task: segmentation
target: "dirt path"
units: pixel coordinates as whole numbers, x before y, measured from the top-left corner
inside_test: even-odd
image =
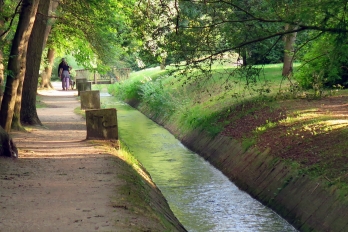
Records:
[[[128,174],[129,167],[117,157],[108,153],[105,149],[99,148],[89,142],[85,141],[86,135],[85,120],[80,116],[73,113],[73,109],[81,104],[76,100],[77,91],[42,91],[41,101],[46,104],[46,108],[38,108],[38,114],[45,127],[34,127],[28,133],[18,132],[11,133],[19,150],[19,159],[0,158],[0,231],[75,231],[162,231],[163,228],[159,221],[135,210],[128,210],[133,206],[120,201],[125,198],[124,191],[120,191],[127,181],[119,177]]]

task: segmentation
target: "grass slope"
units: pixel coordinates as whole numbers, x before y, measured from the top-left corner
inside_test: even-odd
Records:
[[[347,198],[348,190],[348,143],[346,139],[348,132],[348,95],[346,90],[328,91],[327,96],[317,99],[313,99],[313,93],[305,92],[289,88],[289,82],[281,78],[281,65],[271,65],[263,67],[240,69],[219,66],[213,67],[212,72],[203,72],[199,70],[182,71],[174,73],[169,67],[166,71],[155,69],[151,69],[133,73],[130,79],[121,83],[117,83],[109,87],[109,92],[122,100],[140,103],[140,107],[145,107],[153,113],[152,117],[157,117],[177,125],[181,130],[177,133],[183,135],[198,128],[208,132],[212,137],[222,135],[236,139],[242,143],[245,150],[254,147],[262,151],[268,149],[276,162],[280,160],[286,162],[301,173],[305,173],[314,178],[319,178],[325,181],[328,187],[335,185],[343,198]]]

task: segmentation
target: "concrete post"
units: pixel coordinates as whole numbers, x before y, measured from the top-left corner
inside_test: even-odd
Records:
[[[90,91],[91,89],[91,82],[87,82],[87,80],[85,81],[80,81],[75,84],[77,84],[78,96],[80,96],[80,92],[83,91]]]
[[[118,131],[117,116],[117,112],[115,108],[110,108],[108,109],[104,109],[86,110],[86,115],[87,135],[87,139],[97,139],[114,140],[118,140]]]
[[[100,94],[99,90],[94,90],[96,91],[81,91],[80,94],[81,109],[83,110],[92,109],[99,109],[101,108],[100,99]]]

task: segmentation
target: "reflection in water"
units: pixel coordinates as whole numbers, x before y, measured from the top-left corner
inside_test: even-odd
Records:
[[[101,97],[103,104],[108,108],[115,107],[117,111],[120,138],[128,147],[131,152],[143,165],[151,175],[153,180],[166,198],[173,212],[188,231],[195,231],[199,232],[208,231],[272,231],[276,232],[283,231],[296,231],[295,229],[271,210],[252,198],[246,193],[241,191],[220,172],[199,156],[186,148],[172,135],[168,131],[154,123],[139,112],[124,103],[117,102],[111,97]]]

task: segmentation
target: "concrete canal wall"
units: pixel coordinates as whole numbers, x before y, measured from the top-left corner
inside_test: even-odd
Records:
[[[142,107],[141,111],[150,118],[166,128],[179,139],[190,149],[203,157],[223,173],[241,189],[247,192],[253,197],[272,209],[301,231],[348,231],[348,204],[346,196],[341,196],[334,186],[328,186],[326,181],[318,179],[312,179],[308,176],[302,174],[284,162],[273,158],[269,153],[267,148],[263,151],[253,148],[245,151],[240,142],[223,136],[219,136],[212,138],[202,131],[194,131],[185,135],[180,135],[176,125],[171,125],[160,118],[151,118],[152,112],[148,112]]]

